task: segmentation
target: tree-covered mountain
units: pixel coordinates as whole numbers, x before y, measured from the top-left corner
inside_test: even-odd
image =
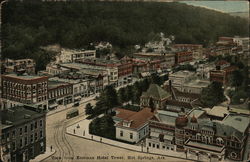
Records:
[[[200,43],[206,45],[216,40],[218,36],[232,36],[236,35],[243,36],[248,36],[248,24],[247,20],[214,11],[175,2],[171,3],[147,2],[146,3],[140,2],[22,2],[9,2],[4,4],[3,11],[2,37],[3,57],[16,58],[20,58],[31,57],[37,60],[42,59],[36,55],[38,47],[50,44],[59,43],[64,47],[75,48],[83,48],[91,42],[102,41],[106,41],[111,42],[116,48],[123,49],[136,44],[143,44],[151,39],[154,33],[164,32],[167,35],[176,35],[176,43]]]

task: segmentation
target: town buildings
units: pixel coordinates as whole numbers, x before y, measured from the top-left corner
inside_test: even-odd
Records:
[[[157,109],[164,109],[164,108],[166,104],[167,100],[171,99],[172,96],[171,95],[156,84],[151,84],[147,91],[142,93],[142,96],[140,98],[140,106],[143,107],[151,107],[153,105],[154,107],[152,108]]]
[[[227,84],[229,82],[229,78],[233,71],[237,70],[238,69],[237,67],[232,65],[232,67],[227,61],[223,60],[216,62],[216,70],[211,70],[210,73],[210,81],[214,81],[219,82],[223,84]]]
[[[65,82],[56,81],[49,80],[48,83],[48,101],[49,109],[53,109],[60,105],[65,105],[69,104],[73,102],[73,84]]]
[[[188,114],[181,112],[178,113],[159,110],[151,119],[149,123],[150,131],[150,136],[146,139],[146,143],[148,147],[167,150],[165,149],[180,151],[185,153],[191,156],[197,156],[197,159],[204,161],[210,160],[214,158],[220,160],[227,158],[234,160],[242,160],[248,133],[249,122],[247,122],[249,116],[244,116],[236,114],[229,114],[221,121],[216,120],[212,121],[206,117],[205,111],[197,109]]]
[[[199,44],[175,44],[171,46],[173,47],[171,48],[174,48],[174,50],[179,51],[191,51],[192,53],[193,59],[197,60],[200,59],[204,58],[203,51],[203,46]]]
[[[137,143],[143,139],[147,136],[149,132],[148,119],[152,117],[154,113],[153,114],[152,109],[148,108],[145,108],[137,112],[124,109],[117,108],[116,110],[115,108],[116,114],[117,115],[113,118],[116,123],[115,128],[116,126],[116,138],[120,140],[126,141],[132,143]]]
[[[1,160],[5,162],[28,162],[29,160],[34,158],[40,154],[44,153],[46,150],[46,130],[45,132],[46,123],[45,112],[42,110],[35,107],[25,105],[23,106],[17,106],[1,111],[1,137],[0,146],[2,149],[1,156]]]
[[[48,93],[48,77],[44,76],[21,75],[12,74],[8,74],[6,75],[2,75],[2,83],[1,81],[2,89],[2,93],[3,109],[13,107],[17,105],[24,104],[31,104],[37,106],[41,109],[46,110],[48,107],[47,97]]]
[[[175,63],[176,65],[188,62],[191,62],[193,59],[193,52],[189,51],[184,51],[180,52],[176,52],[175,55]]]
[[[2,63],[2,69],[1,73],[16,73],[21,74],[26,73],[30,75],[34,75],[35,73],[35,68],[36,64],[35,64],[34,60],[30,59],[21,59],[17,60],[9,59],[5,59]]]

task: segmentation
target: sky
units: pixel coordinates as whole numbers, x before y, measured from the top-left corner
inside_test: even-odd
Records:
[[[234,0],[236,1],[182,1],[182,3],[185,3],[191,5],[203,7],[219,11],[227,13],[232,12],[249,12],[249,2],[247,1],[238,1]]]

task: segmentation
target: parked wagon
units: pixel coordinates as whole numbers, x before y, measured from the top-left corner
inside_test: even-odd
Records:
[[[66,118],[69,119],[75,117],[79,115],[79,110],[78,109],[74,109],[69,111],[68,111],[66,115]]]

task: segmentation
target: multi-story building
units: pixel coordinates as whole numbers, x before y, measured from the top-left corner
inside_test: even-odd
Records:
[[[79,59],[88,58],[95,58],[96,56],[96,50],[75,50],[62,48],[60,53],[61,54],[56,57],[56,63],[63,63],[74,62]]]
[[[171,99],[171,95],[156,84],[151,84],[146,92],[143,92],[141,97],[140,98],[140,106],[143,107],[148,107],[152,106],[150,102],[153,102],[154,109],[164,109],[167,100]]]
[[[222,60],[216,63],[216,70],[211,70],[210,73],[210,81],[214,81],[219,82],[223,84],[227,84],[229,82],[229,78],[232,73],[233,72],[238,69],[236,66],[231,66],[230,63],[227,62],[223,60]]]
[[[123,60],[113,60],[99,59],[96,58],[92,59],[83,59],[76,61],[84,65],[90,65],[94,67],[98,67],[103,69],[108,70],[111,84],[116,84],[114,85],[119,86],[127,83],[131,81],[132,69],[132,63],[131,61]],[[118,80],[117,81],[117,82],[114,81]]]
[[[148,120],[154,115],[154,111],[153,113],[150,108],[144,108],[138,112],[134,111],[127,110],[125,109],[117,108],[116,110],[115,108],[116,114],[113,118],[116,123],[115,128],[116,126],[116,137],[117,139],[133,143],[137,143],[146,137],[149,133],[149,129]]]
[[[17,60],[7,59],[3,61],[2,64],[3,67],[1,72],[4,73],[14,73],[21,74],[25,73],[30,74],[35,74],[35,67],[36,65],[34,60],[30,59],[21,59]]]
[[[46,150],[46,134],[45,130],[46,124],[46,118],[45,113],[40,109],[33,107],[25,105],[26,106],[18,106],[8,109],[1,111],[1,137],[0,146],[2,149],[2,155],[1,160],[5,162],[28,162],[29,160],[34,158],[40,154],[44,153]]]
[[[42,109],[46,110],[48,106],[48,96],[47,98],[48,91],[47,93],[48,87],[48,77],[44,76],[19,75],[13,74],[10,74],[6,75],[2,75],[2,83],[1,81],[2,88],[3,108],[8,108],[13,107],[17,105],[24,104],[30,104],[35,105]]]
[[[73,102],[73,84],[68,83],[59,81],[53,81],[49,80],[48,83],[48,101],[49,109],[52,109],[57,108],[58,105],[66,105]]]
[[[192,55],[193,53],[193,58],[196,59],[200,59],[204,58],[203,53],[203,46],[199,44],[175,44],[172,46],[175,50],[180,51],[189,51],[193,52]]]
[[[175,64],[177,65],[182,63],[191,62],[193,59],[193,52],[189,51],[184,51],[180,52],[176,52],[175,55]]]
[[[170,149],[178,151],[183,151],[189,156],[193,156],[197,158],[197,160],[206,161],[223,160],[224,158],[228,158],[235,161],[242,160],[244,153],[246,142],[248,136],[249,120],[249,116],[240,115],[236,114],[230,114],[225,117],[222,121],[215,120],[213,121],[206,117],[206,113],[202,110],[196,109],[187,115],[183,112],[177,113],[165,111],[158,111],[151,119],[149,123],[150,131],[150,136],[146,139],[148,147],[162,149]]]
[[[170,80],[173,87],[178,89],[182,89],[180,88],[182,87],[184,83],[188,82],[194,78],[195,77],[195,73],[194,72],[186,71],[180,71],[170,74],[169,75],[169,80]]]

